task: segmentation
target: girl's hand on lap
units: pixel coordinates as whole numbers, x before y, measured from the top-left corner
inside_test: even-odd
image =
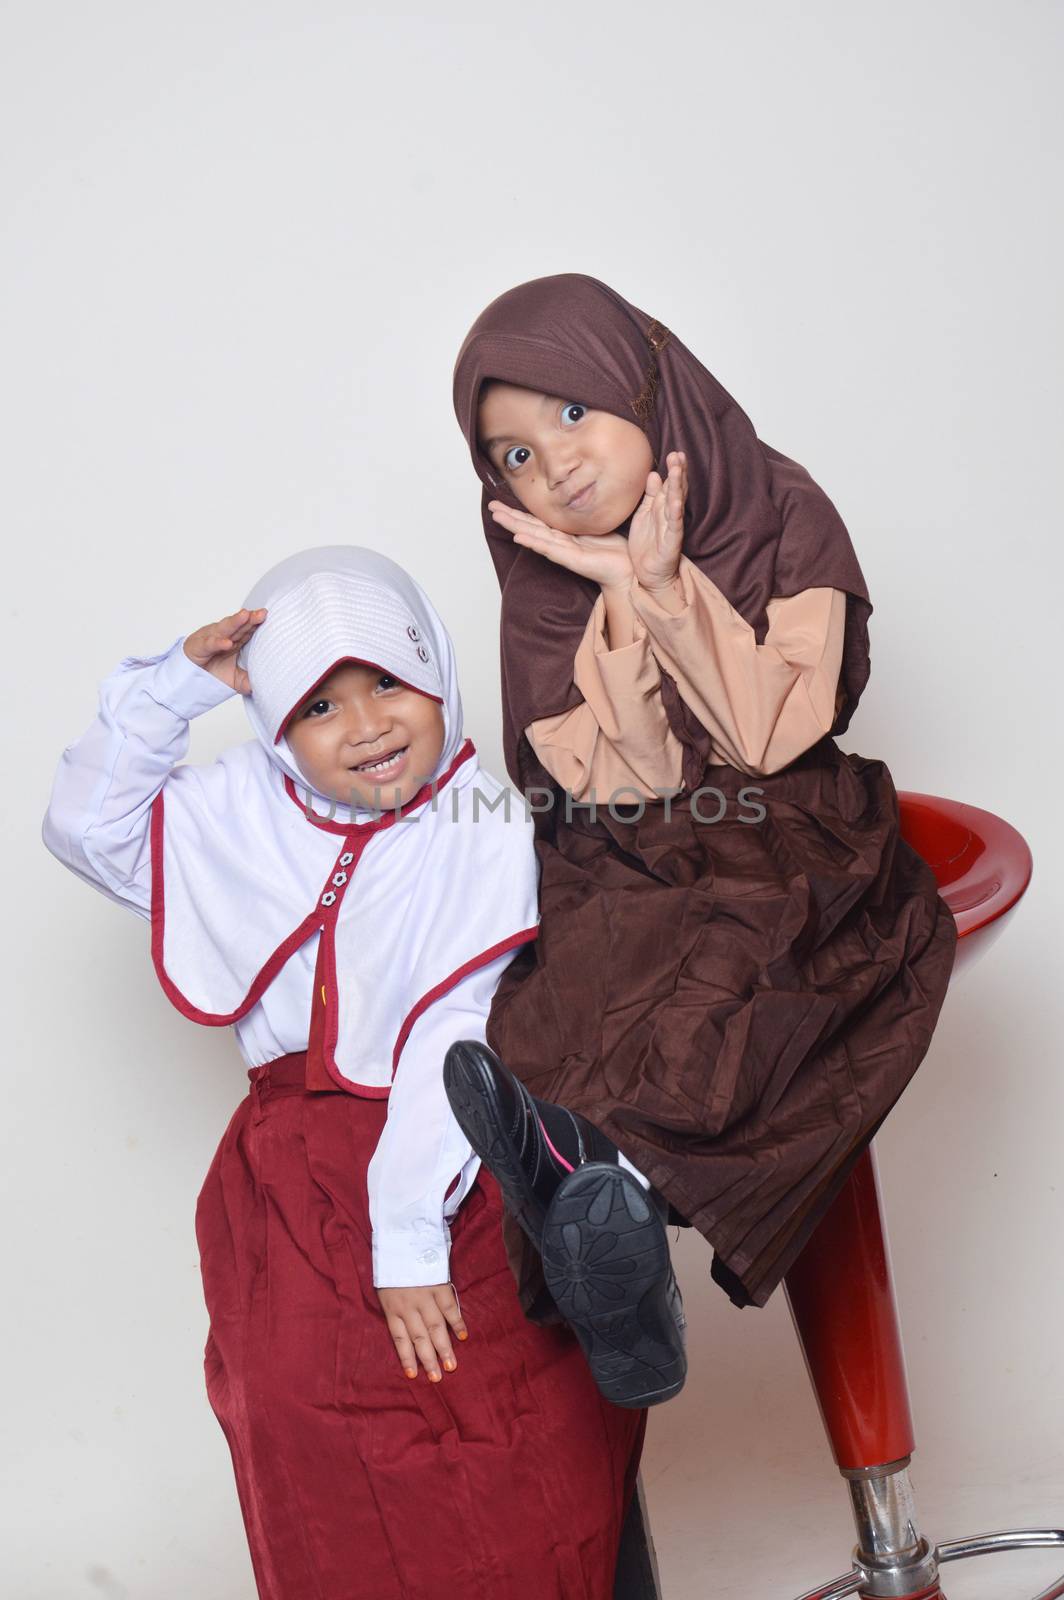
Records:
[[[441,1381],[442,1370],[453,1371],[457,1365],[450,1337],[451,1330],[460,1339],[468,1338],[468,1334],[453,1286],[448,1283],[426,1287],[378,1288],[377,1293],[402,1367],[408,1379],[416,1377],[418,1359],[431,1381]]]
[[[188,658],[242,695],[250,695],[251,685],[246,671],[237,665],[237,654],[267,615],[265,607],[251,611],[243,609],[214,623],[201,627],[185,639],[183,649]]]
[[[575,573],[596,582],[604,589],[629,589],[634,575],[627,540],[619,534],[591,535],[573,535],[551,528],[529,513],[515,510],[497,501],[488,504],[495,521],[513,534],[514,542]]]
[[[640,585],[653,594],[672,589],[678,573],[683,541],[684,511],[687,489],[686,459],[683,452],[670,452],[666,460],[667,476],[664,482],[655,470],[648,475],[646,493],[632,520],[629,541],[632,564]]]

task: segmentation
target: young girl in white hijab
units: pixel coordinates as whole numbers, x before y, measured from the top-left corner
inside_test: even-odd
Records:
[[[153,963],[166,994],[184,1015],[206,1026],[232,1025],[252,1082],[222,1141],[198,1201],[197,1226],[210,1327],[205,1363],[209,1397],[230,1445],[259,1594],[267,1600],[401,1600],[460,1592],[466,1600],[609,1600],[623,1515],[634,1483],[645,1414],[603,1401],[568,1330],[536,1327],[521,1314],[503,1252],[499,1191],[455,1123],[442,1088],[442,1057],[455,1038],[481,1038],[493,991],[512,954],[535,937],[535,870],[528,824],[465,740],[451,641],[426,596],[397,565],[371,551],[337,545],[282,561],[254,587],[241,611],[193,632],[159,657],[126,659],[101,688],[99,716],[63,755],[43,833],[49,849],[81,877],[150,921]],[[256,737],[205,766],[183,766],[190,720],[239,692]]]

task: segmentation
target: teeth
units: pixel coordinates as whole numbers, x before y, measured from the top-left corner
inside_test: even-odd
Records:
[[[359,766],[355,769],[361,773],[374,773],[386,771],[397,764],[405,753],[405,749],[396,752],[390,756],[372,764]]]

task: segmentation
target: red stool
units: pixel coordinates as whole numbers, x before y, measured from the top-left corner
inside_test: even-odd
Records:
[[[908,1468],[914,1440],[905,1369],[872,1150],[864,1154],[785,1281],[787,1295],[836,1462],[849,1487],[858,1536],[850,1572],[802,1596],[800,1600],[838,1600],[853,1594],[897,1600],[944,1600],[938,1575],[941,1564],[975,1555],[1035,1547],[1064,1547],[1064,1530],[1014,1530],[932,1545],[918,1530]],[[953,977],[989,948],[1026,889],[1032,870],[1031,853],[1020,834],[997,816],[974,807],[928,795],[901,793],[902,834],[933,868],[941,893],[956,917],[959,938]],[[1039,1594],[1035,1600],[1057,1600],[1064,1595],[1064,1576]]]

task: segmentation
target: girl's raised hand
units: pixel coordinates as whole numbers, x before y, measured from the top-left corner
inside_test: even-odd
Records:
[[[408,1379],[416,1377],[418,1359],[431,1381],[439,1382],[442,1376],[441,1370],[454,1371],[457,1365],[450,1338],[451,1329],[461,1339],[469,1337],[453,1286],[447,1283],[428,1287],[378,1288],[377,1293],[401,1364]]]
[[[649,474],[644,498],[632,519],[629,536],[629,547],[633,568],[641,586],[651,592],[669,589],[677,576],[682,548],[687,480],[686,458],[684,452],[670,452],[666,460],[667,476],[664,482],[655,470]]]
[[[515,510],[496,500],[488,504],[495,521],[513,534],[514,542],[577,574],[598,583],[603,588],[627,589],[632,584],[633,572],[627,539],[618,534],[596,535],[573,535],[551,528],[529,513]]]
[[[186,637],[184,644],[184,650],[188,658],[242,695],[248,695],[251,691],[250,681],[245,670],[237,665],[237,654],[267,615],[265,607],[250,611],[245,608],[212,624],[205,625]]]

